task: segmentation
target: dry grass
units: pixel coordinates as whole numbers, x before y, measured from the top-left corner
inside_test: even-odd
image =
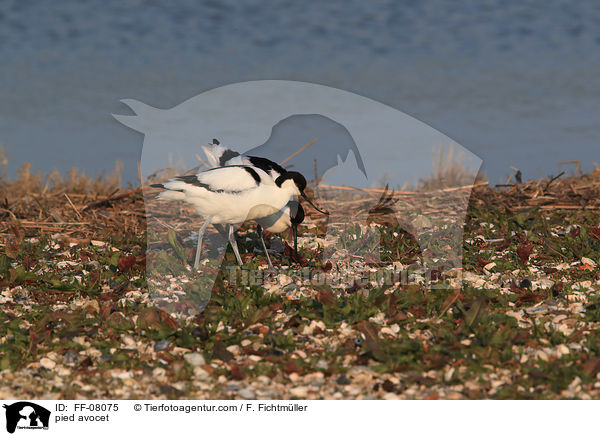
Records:
[[[219,280],[207,308],[195,319],[176,319],[151,307],[147,301],[145,209],[140,190],[118,191],[118,174],[100,184],[76,170],[64,177],[43,176],[24,165],[17,179],[0,181],[0,283],[6,300],[0,313],[0,371],[0,397],[115,398],[238,398],[242,388],[267,398],[598,398],[600,297],[598,269],[582,262],[582,258],[598,260],[600,231],[596,212],[570,209],[600,207],[600,169],[582,177],[547,179],[512,185],[506,189],[476,188],[472,196],[465,229],[464,266],[469,278],[457,292],[429,292],[417,283],[388,287],[367,283],[332,288],[304,282],[276,291]],[[346,221],[362,203],[388,205],[380,192],[337,191],[335,197],[321,185],[323,205],[332,211],[328,225],[338,225],[333,202],[342,203]],[[399,222],[380,224],[387,262],[400,262],[416,244],[403,234]],[[299,250],[311,271],[336,272],[331,264],[320,265],[315,249],[303,246]],[[460,183],[461,171],[442,168],[456,159],[438,158],[440,183]],[[253,272],[265,261],[248,244],[244,260]],[[208,363],[194,368],[182,357],[185,350],[201,353]],[[441,193],[395,193],[399,203],[407,203]],[[300,299],[289,299],[287,292],[307,289]],[[43,357],[57,363],[54,370],[41,366]],[[137,348],[124,347],[124,338],[136,341]],[[542,281],[553,281],[552,287],[541,288]],[[59,376],[58,369],[68,368],[67,376]],[[289,270],[302,271],[298,265],[289,264]],[[86,339],[81,343],[72,341],[74,336]]]
[[[418,184],[418,191],[425,191],[464,186],[485,181],[486,177],[483,173],[475,174],[472,169],[465,165],[465,157],[463,152],[459,152],[455,154],[454,148],[451,143],[447,149],[442,145],[439,148],[435,159],[433,162],[433,172],[432,176],[426,179],[421,179]]]

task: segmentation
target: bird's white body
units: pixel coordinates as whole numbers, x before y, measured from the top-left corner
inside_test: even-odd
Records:
[[[245,165],[216,167],[196,174],[178,176],[162,184],[152,185],[164,189],[158,197],[167,200],[182,200],[192,205],[201,216],[205,217],[205,222],[199,230],[194,265],[194,269],[198,268],[204,232],[210,223],[216,224],[220,223],[229,224],[229,240],[239,265],[243,264],[235,238],[234,224],[240,224],[247,220],[256,220],[270,216],[281,211],[293,195],[306,195],[302,192],[307,182],[300,173],[287,173],[276,179],[261,168]],[[271,269],[272,264],[268,258]]]
[[[215,168],[194,175],[171,179],[163,185],[166,190],[159,194],[159,198],[170,200],[182,200],[193,206],[200,215],[211,218],[212,223],[240,224],[247,220],[260,219],[279,212],[285,207],[291,196],[299,195],[299,191],[295,184],[289,180],[285,181],[278,187],[272,177],[258,168],[251,168],[258,175],[259,181],[249,172],[245,166],[228,166]]]
[[[280,233],[285,231],[291,227],[290,207],[291,207],[293,203],[296,203],[295,200],[290,200],[283,208],[275,213],[269,215],[263,218],[254,219],[263,229],[272,233]]]
[[[216,144],[209,144],[201,146],[206,156],[208,163],[212,168],[236,165],[254,166],[250,157],[233,152],[222,145]],[[297,207],[298,203],[290,197],[286,205],[278,210],[262,218],[252,218],[265,230],[274,233],[280,233],[290,228],[292,224],[290,214],[292,208]],[[270,177],[274,180],[282,174],[275,169],[271,169],[268,173]]]

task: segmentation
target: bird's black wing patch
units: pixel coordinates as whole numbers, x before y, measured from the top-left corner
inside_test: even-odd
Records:
[[[194,186],[201,187],[206,189],[211,190],[209,185],[206,184],[199,181],[196,175],[182,175],[184,176],[179,176],[175,177],[175,179]]]
[[[272,170],[276,171],[281,175],[285,174],[287,171],[277,163],[270,160],[262,157],[252,156],[248,156],[249,159],[252,165],[259,168],[268,173]]]
[[[261,179],[258,173],[252,168],[247,166],[243,166],[243,167],[254,179],[257,185],[260,183]]]

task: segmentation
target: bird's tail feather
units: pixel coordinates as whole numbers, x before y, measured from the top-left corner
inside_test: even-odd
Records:
[[[225,162],[234,157],[239,156],[239,153],[225,147],[221,145],[217,141],[213,140],[213,143],[204,145],[201,146],[206,156],[209,166],[212,168],[224,166]]]

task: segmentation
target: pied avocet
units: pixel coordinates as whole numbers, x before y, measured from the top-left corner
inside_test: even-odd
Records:
[[[288,172],[278,164],[268,159],[262,157],[242,155],[221,145],[217,139],[213,139],[211,144],[203,145],[202,148],[205,154],[210,167],[218,167],[234,165],[244,165],[253,166],[261,169],[269,174],[274,179]],[[291,227],[294,244],[294,251],[297,258],[297,231],[299,224],[303,222],[305,214],[304,210],[300,204],[292,198],[280,211],[267,217],[256,219],[257,225],[256,229],[258,234],[270,268],[274,269],[263,238],[263,230],[275,233],[281,233]]]
[[[312,205],[305,193],[306,181],[302,174],[295,172],[287,172],[274,179],[262,169],[252,166],[238,165],[210,169],[196,174],[175,177],[164,183],[151,185],[165,190],[159,194],[159,198],[167,200],[182,200],[193,206],[199,214],[205,218],[205,222],[199,230],[194,269],[198,268],[203,235],[209,223],[238,224],[248,220],[254,220],[266,217],[280,211],[293,195],[301,195]],[[235,239],[233,226],[229,225],[229,239],[239,264],[243,265]]]

